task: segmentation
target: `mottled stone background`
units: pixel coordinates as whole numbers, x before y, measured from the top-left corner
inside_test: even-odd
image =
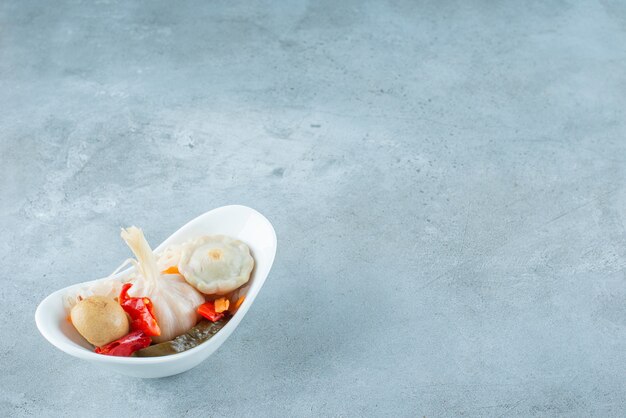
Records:
[[[153,416],[336,416],[407,417],[574,416],[623,417],[626,413],[626,3],[618,1],[304,1],[282,2],[206,1],[44,1],[0,1],[0,301],[0,416]],[[136,223],[156,245],[185,222],[210,208],[233,203],[253,206],[273,221],[280,241],[275,266],[261,294],[240,327],[213,357],[188,373],[162,380],[141,380],[109,374],[58,351],[40,336],[34,324],[34,309],[45,295],[69,284],[106,275],[130,254],[119,237],[119,227]]]

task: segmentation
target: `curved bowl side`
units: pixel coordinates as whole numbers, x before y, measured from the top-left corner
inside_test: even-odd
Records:
[[[146,378],[167,376],[184,372],[197,365],[216,351],[240,323],[258,294],[270,271],[274,260],[277,246],[276,234],[270,222],[262,215],[253,209],[243,206],[233,205],[218,208],[205,213],[187,223],[156,248],[157,252],[170,245],[181,243],[196,236],[208,234],[220,234],[229,235],[241,240],[248,244],[255,260],[255,266],[251,276],[245,300],[237,312],[224,328],[208,341],[190,350],[169,356],[147,358],[125,357],[114,357],[95,354],[90,346],[66,319],[67,314],[63,305],[63,296],[68,292],[89,282],[76,284],[53,292],[40,303],[35,314],[35,321],[40,332],[49,342],[61,350],[75,357],[96,363],[97,365],[126,375]],[[119,273],[116,277],[121,278],[130,273],[132,269]]]

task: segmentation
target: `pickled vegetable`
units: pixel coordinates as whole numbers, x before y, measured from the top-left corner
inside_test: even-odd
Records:
[[[103,346],[129,333],[129,322],[123,309],[114,299],[101,296],[91,296],[81,301],[74,306],[71,311],[71,322],[79,333],[90,343],[98,347]]]
[[[160,336],[161,332],[155,318],[153,305],[151,300],[147,297],[139,298],[132,298],[127,295],[128,289],[133,285],[130,283],[126,283],[123,287],[118,299],[121,306],[131,319],[130,326],[133,331],[139,330],[148,336]]]
[[[179,353],[195,347],[208,340],[212,337],[224,327],[228,321],[230,317],[226,317],[214,322],[204,319],[186,333],[175,338],[173,340],[153,345],[135,352],[135,355],[139,357],[149,357],[169,355]]]
[[[215,307],[215,301],[209,301],[199,306],[197,310],[198,314],[211,321],[215,322],[222,318],[225,315],[222,313],[217,313]]]
[[[95,352],[99,354],[114,356],[128,357],[132,355],[132,353],[142,348],[148,347],[150,345],[151,341],[150,337],[146,335],[143,331],[137,330],[125,336],[102,347],[96,347]]]

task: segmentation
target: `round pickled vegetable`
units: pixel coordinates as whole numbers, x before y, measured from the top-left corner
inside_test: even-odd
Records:
[[[187,244],[183,248],[178,265],[178,269],[188,283],[204,294],[213,295],[226,295],[248,282],[252,270],[254,266],[254,260],[250,253],[249,247],[243,242],[224,235],[201,236]]]
[[[81,301],[74,306],[71,311],[71,319],[72,323],[77,330],[87,341],[96,346],[100,347],[120,338],[129,333],[129,321],[122,307],[112,298],[100,296],[91,296]]]

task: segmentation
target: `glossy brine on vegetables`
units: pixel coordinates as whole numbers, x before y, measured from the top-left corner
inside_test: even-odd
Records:
[[[66,296],[65,300],[71,321],[76,329],[90,344],[95,345],[95,353],[117,356],[155,356],[173,354],[192,348],[209,339],[223,327],[240,306],[244,297],[242,288],[249,280],[254,263],[248,247],[245,243],[223,235],[198,237],[183,244],[169,247],[157,255],[152,252],[140,228],[131,227],[122,230],[121,236],[135,255],[135,259],[128,259],[115,273],[128,264],[132,264],[136,270],[123,280],[109,278]]]

